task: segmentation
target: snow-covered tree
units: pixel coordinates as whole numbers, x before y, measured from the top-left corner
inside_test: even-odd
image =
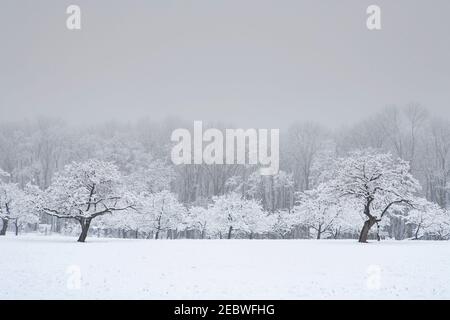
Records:
[[[139,211],[142,216],[143,229],[154,232],[155,236],[154,239],[159,239],[161,232],[166,232],[169,230],[182,230],[186,228],[186,218],[187,210],[178,200],[176,195],[164,189],[163,191],[152,194],[147,194],[141,197]]]
[[[297,224],[303,225],[313,230],[317,240],[326,235],[336,239],[343,233],[353,233],[357,231],[363,221],[362,214],[357,202],[352,199],[344,197],[340,197],[334,188],[334,181],[328,181],[320,184],[315,188],[304,192],[297,195],[299,200],[294,208],[295,215],[297,220]]]
[[[0,168],[0,217],[2,220],[2,228],[0,231],[0,235],[5,235],[8,227],[9,217],[9,207],[7,211],[7,207],[6,204],[10,201],[4,189],[5,184],[2,180],[2,178],[10,177],[9,176],[9,174],[4,171]]]
[[[232,192],[221,196],[213,197],[213,205],[210,207],[212,212],[217,218],[220,234],[227,233],[227,238],[231,239],[233,231],[246,233],[250,236],[256,232],[262,232],[268,230],[269,223],[265,215],[259,202],[252,199],[246,199],[236,192]]]
[[[265,233],[271,231],[272,224],[271,219],[268,215],[263,209],[261,205],[258,201],[252,200],[247,200],[241,208],[241,212],[243,220],[241,231],[246,232],[250,239],[254,239],[253,238],[255,234],[260,234]]]
[[[0,182],[0,217],[2,221],[2,228],[0,231],[0,236],[5,235],[8,227],[9,222],[14,218],[14,213],[16,209],[15,207],[18,202],[22,197],[22,192],[16,184],[12,183],[4,183]]]
[[[320,240],[322,235],[331,232],[332,229],[338,218],[342,213],[339,207],[339,201],[335,194],[328,184],[324,183],[312,190],[308,190],[299,195],[300,199],[299,204],[295,209],[297,213],[300,223],[315,231],[316,238]]]
[[[406,205],[410,205],[415,199],[415,194],[420,190],[420,186],[418,182],[410,173],[410,168],[408,162],[394,158],[391,154],[379,153],[372,149],[353,152],[347,157],[338,160],[337,167],[332,184],[336,194],[340,196],[357,202],[361,208],[366,220],[360,233],[359,242],[367,242],[369,232],[373,225],[379,222],[392,210]]]
[[[96,160],[89,160],[84,162],[74,162],[64,167],[62,171],[56,174],[51,184],[42,196],[40,204],[43,212],[49,215],[61,218],[73,219],[79,222],[81,227],[81,233],[78,240],[80,242],[84,242],[87,236],[90,225],[92,220],[97,217],[119,211],[123,211],[133,209],[136,200],[133,194],[129,192],[123,182],[122,177],[117,167],[112,163]]]
[[[37,200],[41,191],[37,186],[31,184],[27,184],[23,190],[19,190],[15,195],[13,202],[12,213],[10,218],[13,223],[15,227],[15,232],[17,236],[20,229],[27,224],[33,224],[39,222],[39,208],[37,204]]]
[[[434,230],[435,224],[439,218],[443,211],[437,204],[430,202],[423,198],[419,198],[414,201],[413,208],[407,212],[407,214],[403,217],[408,225],[411,225],[414,229],[414,239],[419,239],[427,233],[432,233],[432,230]]]
[[[279,235],[284,239],[292,230],[294,226],[299,224],[298,217],[296,212],[292,212],[288,210],[279,210],[269,215],[269,218],[271,222],[271,228],[270,226],[271,231]]]
[[[201,239],[203,239],[209,234],[213,232],[218,229],[216,224],[217,220],[211,211],[206,208],[198,206],[194,206],[189,209],[188,214],[186,218],[187,227],[199,231]]]
[[[450,211],[448,210],[438,210],[435,212],[435,216],[432,225],[427,229],[427,233],[428,233],[433,236],[438,240],[449,240],[450,238]]]
[[[36,187],[29,185],[25,186],[25,190],[20,189],[17,184],[0,182],[0,217],[3,223],[2,228],[0,231],[0,235],[5,235],[10,222],[15,225],[16,235],[18,234],[20,228],[27,223],[34,223],[38,222],[38,210],[36,206],[36,196],[34,191]]]
[[[355,234],[360,231],[361,225],[365,221],[364,217],[365,217],[361,210],[358,206],[358,202],[352,201],[344,198],[340,198],[338,204],[336,205],[336,209],[339,212],[330,227],[329,230],[330,235],[335,239],[339,238],[343,234]],[[385,219],[386,223],[389,220]]]
[[[112,215],[104,215],[95,220],[95,224],[91,225],[94,227],[100,232],[100,230],[117,230],[120,236],[126,237],[126,232],[133,232],[135,238],[137,238],[140,230],[142,230],[144,225],[143,215],[135,210],[126,210],[117,212]]]

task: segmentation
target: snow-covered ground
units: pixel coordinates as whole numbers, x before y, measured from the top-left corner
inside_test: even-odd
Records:
[[[362,299],[380,298],[384,299],[411,298],[437,299],[450,298],[450,242],[401,241],[383,241],[379,243],[359,244],[354,241],[300,240],[128,240],[88,238],[88,243],[77,243],[73,237],[25,235],[18,237],[9,235],[0,238],[0,299],[83,299],[277,299],[345,299],[349,298]]]

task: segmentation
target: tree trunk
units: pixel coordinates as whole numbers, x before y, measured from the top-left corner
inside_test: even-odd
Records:
[[[15,222],[15,235],[18,236],[19,232],[19,226],[17,222]]]
[[[160,230],[158,228],[155,234],[155,240],[159,239],[159,234]]]
[[[359,242],[362,243],[367,243],[369,232],[372,226],[376,223],[376,219],[374,218],[369,218],[369,220],[365,221],[359,237]]]
[[[416,240],[420,239],[418,237],[419,231],[421,227],[420,223],[417,227],[415,234],[415,240]]]
[[[79,221],[81,226],[82,231],[77,241],[80,242],[85,242],[87,236],[91,221],[91,217],[87,219],[83,218]]]
[[[231,239],[232,231],[233,227],[231,225],[229,228],[228,235],[228,239]]]
[[[340,228],[341,230],[340,226],[336,231],[334,235],[334,239],[338,239],[340,232]]]
[[[6,235],[6,231],[8,226],[8,219],[3,219],[2,217],[2,224],[3,222],[2,229],[0,231],[0,236],[2,236]]]
[[[322,225],[319,225],[319,227],[317,231],[317,240],[320,240],[321,238],[322,231],[321,228],[322,230]]]

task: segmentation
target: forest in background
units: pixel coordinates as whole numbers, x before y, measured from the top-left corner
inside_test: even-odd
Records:
[[[316,123],[300,121],[280,130],[280,173],[275,176],[259,176],[257,166],[241,165],[188,165],[172,166],[170,159],[170,135],[175,128],[191,128],[193,124],[173,117],[160,122],[144,119],[131,123],[108,122],[98,125],[72,125],[58,119],[44,118],[14,122],[2,121],[0,125],[0,167],[5,173],[3,181],[24,189],[31,184],[41,191],[49,190],[57,172],[64,172],[67,165],[95,160],[114,164],[118,172],[131,181],[145,183],[151,194],[159,192],[159,198],[152,198],[154,202],[171,203],[171,213],[195,208],[195,212],[186,213],[190,220],[195,216],[197,225],[203,220],[198,218],[208,215],[208,207],[223,212],[233,202],[239,207],[245,206],[252,212],[254,221],[263,221],[263,216],[271,216],[269,229],[243,221],[244,227],[235,226],[235,237],[268,238],[309,238],[314,237],[357,238],[363,225],[359,219],[353,228],[336,229],[353,223],[349,221],[336,222],[337,213],[331,209],[326,215],[313,213],[324,201],[313,194],[327,178],[325,169],[333,166],[332,161],[343,157],[349,159],[354,151],[371,150],[376,155],[391,154],[393,158],[400,158],[408,163],[408,171],[421,185],[414,193],[443,209],[448,209],[450,198],[450,120],[431,114],[418,104],[409,104],[403,107],[389,107],[357,123],[336,129],[329,129]],[[166,227],[160,227],[142,228],[147,222],[127,221],[133,214],[118,213],[115,219],[100,219],[89,231],[104,236],[153,238],[157,237],[180,238],[227,237],[231,229],[216,226],[208,232],[207,228],[177,228],[181,218],[168,219]],[[403,219],[401,213],[391,215],[381,227],[385,237],[400,239],[417,237],[420,223],[424,229],[426,218],[417,213],[413,219]],[[39,222],[50,226],[52,232],[71,233],[72,221],[40,211],[38,221],[27,220],[16,228],[36,231]],[[209,123],[210,128],[231,128],[225,123]],[[298,207],[307,219],[299,218]],[[305,195],[316,201],[311,203],[305,200]]]

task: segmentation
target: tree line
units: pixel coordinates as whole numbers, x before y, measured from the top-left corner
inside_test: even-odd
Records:
[[[363,242],[370,236],[375,237],[385,234],[397,238],[448,238],[445,227],[449,197],[450,125],[448,120],[435,118],[415,103],[404,107],[391,107],[351,126],[330,130],[313,123],[297,123],[282,129],[280,171],[278,175],[266,177],[259,175],[255,166],[235,165],[189,165],[173,166],[170,162],[170,133],[174,128],[186,126],[181,119],[170,119],[157,123],[145,119],[132,124],[110,123],[94,126],[71,126],[59,120],[46,118],[0,124],[1,214],[4,232],[9,222],[19,229],[38,222],[51,224],[53,231],[60,232],[75,227],[69,220],[74,221],[85,239],[88,229],[111,234],[120,230],[127,236],[150,237],[198,237],[223,238],[234,237],[335,238],[356,237]],[[81,177],[93,168],[98,180],[87,183]],[[356,191],[354,181],[348,180],[351,175],[361,183]],[[101,199],[97,197],[102,193],[109,196]],[[209,124],[219,128],[226,125]],[[91,193],[96,200],[86,197]],[[76,188],[76,182],[85,187]],[[62,196],[70,194],[69,201]],[[368,169],[375,175],[369,177]],[[363,168],[358,165],[367,162]],[[391,184],[397,181],[395,189]]]

